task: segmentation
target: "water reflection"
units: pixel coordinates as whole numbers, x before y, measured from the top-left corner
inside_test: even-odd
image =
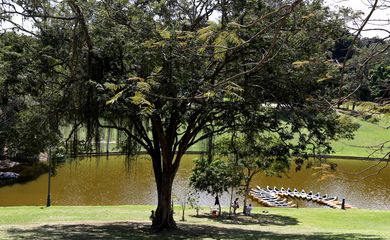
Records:
[[[57,174],[52,180],[52,205],[107,205],[130,204],[156,204],[156,191],[151,163],[147,157],[139,157],[129,163],[125,156],[112,156],[108,158],[104,157],[96,158],[86,158],[75,161],[67,162],[58,169]],[[390,198],[390,167],[373,176],[363,179],[364,174],[358,174],[364,169],[374,164],[374,162],[353,160],[330,160],[337,163],[338,167],[336,172],[328,172],[312,169],[303,169],[299,172],[291,171],[288,175],[281,178],[270,177],[260,174],[254,178],[252,185],[286,187],[309,190],[323,194],[335,195],[346,199],[348,203],[360,208],[381,209],[390,209],[388,202]],[[47,192],[47,175],[43,175],[36,180],[23,184],[17,184],[0,188],[0,206],[25,205],[45,205]],[[193,159],[200,157],[196,155],[186,155],[183,160],[174,184],[174,193],[176,202],[183,198],[187,189],[187,181],[193,165]],[[202,205],[213,205],[214,198],[204,194],[200,196]],[[221,204],[227,206],[229,202],[230,197],[226,195],[221,198]]]

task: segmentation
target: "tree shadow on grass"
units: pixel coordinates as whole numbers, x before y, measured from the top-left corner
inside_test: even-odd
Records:
[[[211,219],[216,222],[227,224],[253,225],[259,225],[263,226],[270,225],[283,226],[292,225],[296,225],[300,222],[295,218],[273,214],[253,214],[250,216],[246,216],[241,214],[237,215],[233,215],[229,216],[228,214],[222,214],[221,216],[214,218],[210,215],[206,214],[207,215],[191,216],[197,218],[207,218]]]
[[[114,222],[116,223],[98,224],[83,224],[77,225],[73,224],[65,225],[46,225],[30,228],[13,228],[6,230],[6,236],[10,239],[43,239],[74,240],[97,239],[97,240],[110,239],[122,240],[127,239],[190,239],[201,239],[205,238],[212,239],[263,239],[267,240],[284,239],[330,240],[335,239],[374,239],[376,240],[383,239],[372,235],[350,234],[352,233],[344,234],[320,233],[311,235],[299,234],[286,234],[256,230],[250,230],[235,228],[227,228],[207,225],[189,224],[179,224],[180,229],[155,233],[151,232],[149,223],[123,222]]]

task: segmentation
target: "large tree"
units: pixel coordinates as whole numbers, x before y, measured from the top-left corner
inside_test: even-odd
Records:
[[[99,128],[115,128],[126,133],[129,139],[129,147],[140,146],[151,156],[158,195],[158,205],[152,227],[159,229],[175,227],[171,206],[172,185],[183,155],[189,147],[211,136],[237,127],[249,129],[258,133],[271,132],[283,143],[298,135],[298,144],[285,144],[286,151],[298,152],[310,145],[322,144],[329,148],[328,141],[349,133],[341,125],[340,121],[329,103],[322,81],[333,77],[329,51],[334,40],[338,38],[344,23],[341,17],[331,12],[319,0],[254,0],[240,1],[232,0],[212,1],[208,0],[124,1],[117,0],[89,1],[18,1],[19,7],[12,1],[2,0],[0,17],[14,23],[15,27],[39,39],[47,64],[38,71],[48,73],[56,88],[56,109],[68,122],[72,121],[76,127],[83,123],[87,126],[89,139],[99,138]],[[35,27],[29,30],[12,20],[9,15],[17,15],[28,19]]]

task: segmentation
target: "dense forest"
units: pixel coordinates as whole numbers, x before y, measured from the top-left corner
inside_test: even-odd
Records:
[[[171,210],[171,198],[172,184],[182,157],[191,146],[206,140],[212,145],[212,138],[217,135],[244,136],[248,142],[268,142],[267,151],[262,151],[271,167],[285,166],[290,156],[299,156],[305,160],[311,155],[326,154],[331,151],[331,141],[343,138],[351,138],[356,127],[346,115],[337,114],[338,110],[350,106],[350,111],[363,102],[369,103],[371,113],[389,113],[390,87],[389,38],[363,38],[361,33],[368,19],[348,9],[331,10],[322,0],[208,0],[190,1],[180,0],[124,1],[118,0],[90,1],[18,1],[0,0],[0,18],[2,29],[0,40],[0,144],[2,158],[33,159],[40,153],[49,151],[72,154],[101,151],[102,132],[112,129],[121,133],[121,150],[131,156],[143,148],[152,159],[158,195],[158,205],[153,225],[157,229],[176,227]],[[354,32],[348,25],[349,21],[363,22]],[[378,7],[378,1],[373,1],[372,12]],[[82,130],[86,133],[82,141],[78,133]]]

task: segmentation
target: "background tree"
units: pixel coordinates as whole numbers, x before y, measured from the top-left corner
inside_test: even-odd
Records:
[[[362,117],[388,114],[387,108],[389,103],[388,92],[388,83],[386,71],[388,64],[388,55],[390,48],[390,44],[389,40],[390,34],[387,23],[389,19],[383,19],[384,15],[379,19],[373,16],[377,13],[388,11],[390,2],[387,0],[367,0],[366,5],[369,10],[365,15],[361,14],[358,18],[355,18],[354,23],[349,29],[353,34],[353,38],[347,52],[355,53],[353,58],[344,60],[341,65],[341,73],[339,78],[339,104],[345,101],[350,100],[370,101],[369,106],[359,110]],[[388,151],[390,140],[373,146],[368,146],[374,149],[368,157],[371,157],[379,153],[380,161],[374,164],[387,163],[382,166],[387,168],[390,158],[390,151]],[[366,33],[375,33],[377,37],[367,38],[361,37]],[[365,172],[369,176],[375,175],[379,172],[369,173],[372,168],[368,168]]]
[[[378,103],[386,103],[389,98],[390,100],[390,64],[388,64],[382,63],[382,64],[378,66],[374,69],[371,72],[371,74],[369,84],[372,96]]]
[[[2,35],[0,39],[0,90],[1,94],[0,99],[0,149],[7,148],[9,156],[22,160],[28,157],[35,157],[40,153],[57,144],[60,136],[58,129],[58,119],[52,108],[51,99],[52,92],[51,86],[45,86],[45,82],[41,82],[36,76],[44,78],[46,77],[40,74],[38,70],[44,59],[39,56],[41,52],[40,48],[41,46],[37,40],[29,36],[19,35],[10,32]]]

